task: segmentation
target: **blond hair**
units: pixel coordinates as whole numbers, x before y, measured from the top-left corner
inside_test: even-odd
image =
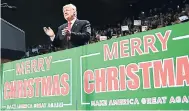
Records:
[[[66,7],[70,7],[74,10],[76,18],[77,16],[77,9],[75,5],[71,4],[66,4],[68,5],[64,5],[63,8],[64,9]]]

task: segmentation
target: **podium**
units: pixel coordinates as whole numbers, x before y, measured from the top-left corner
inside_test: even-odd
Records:
[[[21,59],[25,54],[26,50],[25,41],[25,32],[19,28],[10,23],[5,20],[1,18],[1,58],[2,62],[12,61],[15,60]]]

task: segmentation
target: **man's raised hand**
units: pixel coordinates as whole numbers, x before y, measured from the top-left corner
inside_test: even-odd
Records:
[[[54,31],[49,27],[48,28],[44,27],[43,28],[43,29],[47,36],[48,35],[50,37],[55,37]]]

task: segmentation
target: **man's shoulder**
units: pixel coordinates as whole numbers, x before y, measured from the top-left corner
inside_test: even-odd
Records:
[[[81,25],[79,26],[90,26],[90,22],[87,20],[77,20],[77,23]]]
[[[65,23],[61,25],[57,28],[61,29],[65,28],[65,27],[67,23]]]
[[[77,19],[78,22],[85,23],[91,23],[87,20],[81,20]]]

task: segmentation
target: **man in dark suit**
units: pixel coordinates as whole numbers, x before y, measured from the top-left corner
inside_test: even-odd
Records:
[[[49,36],[52,42],[55,47],[58,47],[64,50],[65,49],[67,49],[84,45],[88,43],[90,39],[91,33],[91,27],[89,21],[85,20],[81,20],[77,19],[77,11],[76,7],[72,4],[68,4],[63,7],[63,11],[64,17],[67,21],[68,22],[58,27],[58,31],[56,35],[55,35],[53,31],[50,27],[46,28],[46,27],[43,28],[45,33]]]

